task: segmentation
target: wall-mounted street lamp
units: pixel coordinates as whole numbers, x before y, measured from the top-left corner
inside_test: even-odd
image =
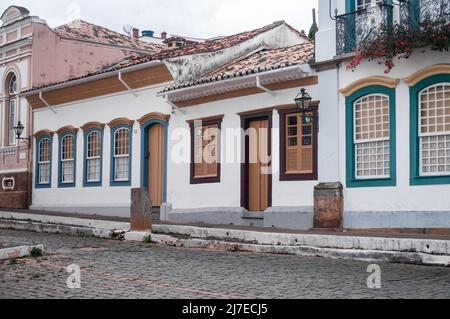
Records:
[[[31,137],[25,138],[20,137],[23,135],[24,127],[20,120],[17,124],[16,128],[15,126],[14,128],[16,135],[16,139],[18,140],[22,140],[27,141],[27,143],[28,147],[31,147]]]
[[[312,97],[308,94],[304,88],[302,88],[299,93],[294,100],[296,104],[300,110],[301,113],[303,118],[308,122],[314,121],[314,125],[316,125],[317,129],[317,131],[319,131],[319,127],[318,114],[314,108],[313,110],[312,103]],[[308,113],[313,113],[311,114],[306,114]]]

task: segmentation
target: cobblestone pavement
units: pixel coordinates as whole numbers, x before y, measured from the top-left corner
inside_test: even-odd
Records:
[[[366,271],[369,263],[318,258],[219,252],[170,248],[144,244],[119,242],[88,238],[77,238],[60,235],[52,235],[4,230],[0,230],[0,242],[14,242],[44,244],[47,251],[46,256],[36,259],[21,259],[16,263],[8,261],[0,262],[0,298],[190,298],[252,298],[436,298],[450,298],[450,268],[429,267],[393,264],[380,264],[382,272],[382,288],[378,290],[368,289],[366,283],[369,275]],[[66,282],[69,275],[66,271],[66,266],[77,263],[81,268],[81,289],[71,290],[67,288]]]

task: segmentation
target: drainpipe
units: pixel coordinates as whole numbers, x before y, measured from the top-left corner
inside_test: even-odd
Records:
[[[44,103],[46,106],[47,107],[55,114],[56,114],[56,111],[54,109],[43,97],[42,91],[39,91],[39,97],[40,101]]]
[[[261,81],[259,76],[257,76],[256,79],[256,86],[257,88],[262,90],[267,93],[271,94],[272,96],[276,96],[277,94],[273,91],[265,87],[261,84]]]
[[[136,92],[123,80],[122,76],[122,72],[119,72],[118,74],[118,78],[121,83],[123,84],[125,88],[137,98],[138,96]]]

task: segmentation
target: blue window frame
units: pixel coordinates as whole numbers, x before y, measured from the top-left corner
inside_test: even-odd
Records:
[[[52,170],[52,153],[53,137],[49,135],[44,135],[36,139],[36,160],[35,173],[36,171],[35,180],[35,188],[39,189],[44,188],[51,188]]]
[[[111,128],[111,153],[110,186],[131,186],[132,160],[132,127],[127,125],[120,125],[115,127]]]
[[[419,82],[410,89],[410,168],[410,186],[450,184],[450,74],[438,74],[427,78]]]
[[[84,134],[84,155],[83,159],[84,163],[83,165],[84,169],[83,186],[86,187],[98,187],[102,186],[103,160],[103,129],[94,128],[87,130]]]
[[[379,187],[396,186],[396,124],[395,101],[395,89],[391,89],[383,86],[376,85],[367,87],[357,91],[350,96],[346,98],[346,155],[347,187],[351,188],[362,187]]]
[[[77,137],[76,133],[67,132],[63,133],[59,136],[59,145],[58,168],[58,188],[70,188],[76,186],[76,151]]]

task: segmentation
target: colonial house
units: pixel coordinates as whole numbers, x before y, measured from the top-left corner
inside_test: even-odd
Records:
[[[317,129],[313,122],[315,116],[300,117],[292,105],[300,88],[309,87],[310,92],[317,96],[317,79],[307,63],[313,56],[314,46],[308,38],[282,21],[264,27],[235,35],[216,38],[178,48],[164,50],[157,54],[130,58],[86,76],[72,78],[64,82],[33,88],[23,93],[33,109],[34,126],[33,135],[34,150],[33,209],[121,216],[130,216],[132,189],[141,188],[147,189],[152,205],[161,208],[163,219],[262,225],[264,219],[261,212],[277,206],[273,212],[286,212],[280,207],[286,206],[297,207],[296,211],[311,214],[313,180],[316,175]],[[278,156],[288,157],[282,176],[268,172],[263,175],[259,173],[261,166],[270,166],[270,162],[258,163],[252,169],[239,158],[229,164],[225,161],[225,130],[215,139],[206,132],[208,128],[216,129],[220,127],[240,130],[243,126],[269,129],[245,143],[247,148],[259,141],[261,148]],[[203,151],[204,147],[195,147],[198,120],[213,155],[212,163],[203,162],[191,164],[191,155],[196,158],[195,150]],[[176,148],[187,143],[187,161],[178,162]],[[284,127],[281,147],[278,133],[280,125]],[[247,193],[253,194],[241,196],[241,182]],[[204,211],[201,215],[192,214],[193,209]],[[251,188],[253,184],[258,186],[259,190]],[[237,148],[241,142],[239,134]]]
[[[33,120],[31,110],[25,98],[19,97],[19,92],[50,83],[59,82],[73,77],[85,75],[122,60],[127,56],[154,53],[160,50],[161,46],[142,42],[138,40],[81,20],[72,22],[54,29],[50,28],[45,21],[35,16],[31,16],[29,11],[25,8],[17,6],[11,6],[5,10],[1,17],[2,24],[0,28],[0,183],[0,208],[27,208],[31,203],[31,179],[32,163],[31,150],[27,141],[17,140],[14,130],[19,121],[24,125],[23,137],[29,137],[33,131],[32,124]],[[41,99],[44,104],[46,99]]]
[[[316,36],[316,53],[314,67],[318,73],[321,108],[319,146],[319,182],[340,183],[344,186],[344,228],[450,228],[450,116],[450,53],[432,50],[432,45],[413,50],[416,43],[394,43],[386,46],[384,40],[401,39],[401,34],[407,34],[412,39],[437,23],[448,26],[450,15],[450,5],[448,1],[434,0],[384,1],[374,0],[319,0],[319,31]],[[407,46],[394,61],[382,59],[393,46]],[[429,32],[424,41],[433,41]]]

